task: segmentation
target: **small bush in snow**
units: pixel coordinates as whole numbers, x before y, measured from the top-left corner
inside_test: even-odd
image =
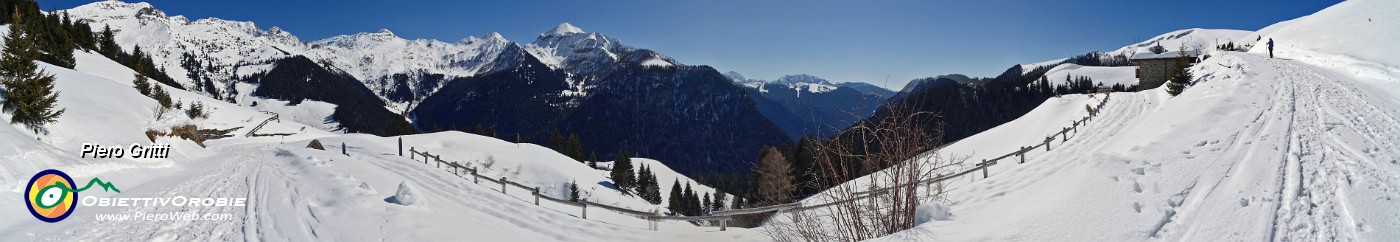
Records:
[[[482,159],[481,163],[484,168],[484,169],[488,170],[492,169],[493,165],[497,162],[496,161],[492,155],[488,155]]]
[[[208,118],[210,113],[206,108],[202,102],[198,101],[190,102],[189,108],[185,112],[187,116],[191,119]]]

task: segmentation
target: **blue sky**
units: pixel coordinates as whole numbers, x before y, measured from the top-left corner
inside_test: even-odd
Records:
[[[953,73],[992,77],[1014,64],[1038,62],[1098,50],[1111,50],[1171,31],[1193,27],[1256,30],[1277,22],[1310,14],[1340,1],[1336,0],[1282,1],[1013,1],[997,0],[975,1],[756,1],[752,0],[684,1],[468,1],[446,0],[412,1],[375,0],[307,1],[279,0],[196,1],[186,0],[151,0],[152,4],[172,15],[184,15],[193,19],[211,17],[256,22],[261,28],[279,26],[305,40],[386,28],[405,38],[428,38],[452,41],[498,31],[512,41],[529,43],[540,33],[567,21],[587,31],[604,33],[636,47],[657,50],[690,65],[711,65],[722,71],[737,71],[751,78],[772,79],[788,74],[811,74],[838,81],[863,81],[897,90],[911,79]],[[39,0],[46,10],[71,8],[91,1]]]

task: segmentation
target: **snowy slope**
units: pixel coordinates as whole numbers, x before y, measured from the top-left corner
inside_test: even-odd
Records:
[[[1194,28],[1174,31],[1166,33],[1136,44],[1124,46],[1114,51],[1107,53],[1112,55],[1125,54],[1129,56],[1140,53],[1146,53],[1150,52],[1148,48],[1159,45],[1168,50],[1176,50],[1184,45],[1188,50],[1203,51],[1213,49],[1218,44],[1222,44],[1233,41],[1237,44],[1241,44],[1249,38],[1257,37],[1249,31],[1224,29],[1209,29]]]
[[[1193,68],[1198,83],[1179,96],[1170,98],[1161,88],[1135,93],[1115,93],[1102,115],[1051,151],[1034,150],[1026,164],[1003,164],[991,167],[991,177],[952,180],[948,199],[953,219],[927,223],[882,240],[1060,240],[1064,241],[1215,240],[1336,240],[1391,241],[1400,239],[1400,223],[1393,219],[1400,214],[1400,167],[1397,163],[1400,138],[1400,89],[1391,73],[1395,62],[1336,61],[1339,55],[1318,50],[1313,56],[1333,63],[1317,63],[1306,59],[1270,59],[1255,53],[1220,52]],[[1065,100],[1053,99],[1020,119],[949,146],[944,154],[971,156],[970,161],[996,156],[1036,142],[1068,122],[1038,122],[1082,116],[1083,104],[1051,105]],[[1315,29],[1295,28],[1291,31],[1320,31],[1367,12],[1396,13],[1397,6],[1380,1],[1351,1],[1289,23],[1312,22]],[[1362,39],[1393,34],[1396,28],[1330,33],[1293,41],[1306,42],[1321,39]],[[1380,44],[1369,48],[1396,49],[1394,44]],[[1077,100],[1085,95],[1068,95],[1064,99]],[[1344,54],[1353,49],[1333,49]]]
[[[1259,30],[1257,34],[1265,38],[1254,44],[1260,48],[1252,48],[1249,53],[1266,54],[1268,50],[1263,47],[1270,37],[1276,41],[1275,54],[1281,58],[1294,59],[1312,64],[1344,69],[1357,75],[1392,81],[1400,80],[1400,54],[1400,48],[1395,48],[1395,40],[1400,38],[1400,31],[1395,31],[1400,25],[1400,10],[1391,2],[1368,0],[1346,1],[1313,14],[1288,21],[1281,22]],[[1353,68],[1349,66],[1361,66],[1366,68]]]
[[[1179,97],[1167,98],[1162,89],[1116,94],[1103,115],[1053,151],[1033,154],[1026,164],[994,165],[990,179],[956,180],[949,196],[956,219],[925,224],[915,229],[953,240],[1011,240],[1052,237],[1056,240],[1324,240],[1329,239],[1381,241],[1400,239],[1400,224],[1393,219],[1400,211],[1393,197],[1400,194],[1400,168],[1395,165],[1399,126],[1400,104],[1361,91],[1374,87],[1347,77],[1344,73],[1285,60],[1271,60],[1254,55],[1225,53],[1194,69],[1207,77]],[[1002,153],[1016,148],[986,142],[975,150]],[[1075,112],[1083,107],[1070,106],[1048,112]],[[907,238],[920,234],[911,231],[890,238]]]
[[[187,77],[188,72],[180,67],[180,56],[186,53],[196,54],[214,70],[204,74],[215,80],[228,80],[260,71],[270,61],[304,53],[301,41],[289,33],[275,27],[264,30],[252,23],[211,18],[192,21],[183,16],[169,16],[147,3],[127,3],[115,1],[102,1],[76,7],[65,11],[76,21],[86,21],[98,31],[106,25],[113,29],[117,44],[129,52],[139,45],[143,53],[149,54],[157,65],[164,67],[170,76],[188,87],[195,83]]]
[[[60,169],[80,180],[97,176],[118,186],[122,193],[84,191],[84,197],[248,197],[248,207],[82,207],[66,220],[53,224],[39,222],[22,209],[0,210],[0,241],[63,240],[91,241],[194,240],[350,241],[377,240],[395,241],[480,239],[485,240],[573,241],[666,240],[764,240],[757,231],[731,228],[726,233],[704,233],[718,228],[696,226],[683,222],[662,222],[659,233],[647,230],[647,221],[595,208],[590,209],[587,220],[580,219],[578,208],[554,204],[532,205],[529,192],[511,188],[505,195],[491,185],[477,185],[450,172],[396,155],[396,138],[365,135],[339,135],[290,120],[270,123],[259,133],[294,133],[286,137],[242,137],[244,131],[271,116],[253,108],[230,104],[185,91],[170,90],[172,98],[186,102],[201,101],[216,111],[211,118],[191,120],[178,114],[163,120],[155,120],[149,115],[156,102],[137,93],[131,86],[132,71],[93,53],[78,52],[76,71],[40,63],[43,69],[57,77],[58,106],[69,110],[58,122],[48,126],[48,134],[36,135],[9,125],[0,125],[0,182],[7,189],[0,189],[0,206],[16,208],[26,206],[20,195],[28,178],[42,169]],[[595,170],[542,147],[455,132],[403,136],[408,145],[468,162],[472,158],[491,155],[497,162],[484,173],[511,177],[512,181],[538,186],[549,196],[566,197],[565,182],[577,181],[590,201],[647,211],[659,207],[605,188],[606,171]],[[116,145],[150,142],[142,132],[187,123],[197,124],[204,128],[236,128],[235,137],[208,141],[205,149],[189,141],[162,137],[157,141],[174,145],[170,159],[100,159],[75,157],[82,142]],[[231,221],[98,221],[95,216],[101,214],[167,213],[230,214]],[[407,182],[422,201],[409,207],[390,203],[398,185]],[[654,168],[660,180],[694,182],[653,160],[633,159]],[[305,145],[313,138],[326,143],[327,151],[308,150]],[[348,144],[349,158],[338,153],[342,143]],[[697,184],[693,188],[702,192],[714,190]]]
[[[335,66],[350,68],[350,73],[358,79],[371,80],[395,74],[410,73],[414,71],[424,71],[451,76],[470,76],[487,68],[501,50],[511,43],[498,33],[490,33],[485,38],[469,37],[454,43],[448,43],[436,40],[424,39],[408,40],[395,35],[387,29],[383,29],[378,32],[336,36],[321,40],[311,42],[307,45],[312,55],[321,59],[331,60]]]
[[[1400,81],[1394,75],[1397,62],[1381,56],[1362,58],[1361,51],[1400,49],[1394,42],[1374,42],[1369,46],[1318,45],[1291,50],[1273,60],[1255,48],[1250,53],[1220,52],[1192,68],[1197,83],[1175,98],[1160,88],[1134,93],[1115,93],[1101,114],[1062,143],[1058,137],[1049,150],[1032,150],[1025,164],[1003,163],[991,167],[989,179],[974,175],[949,181],[946,203],[953,216],[943,221],[933,221],[878,240],[918,240],[981,241],[1021,240],[1054,241],[1251,241],[1256,240],[1321,241],[1325,240],[1400,241],[1400,199],[1400,95]],[[1019,119],[945,147],[943,154],[978,160],[995,157],[1038,142],[1084,114],[1084,104],[1094,103],[1088,95],[1068,95],[1050,100]],[[1289,40],[1301,43],[1326,43],[1330,40],[1364,41],[1376,36],[1393,36],[1399,28],[1333,28],[1373,16],[1375,20],[1395,17],[1400,7],[1384,1],[1347,1],[1312,15],[1270,27],[1277,37],[1306,32],[1327,34],[1295,35]]]

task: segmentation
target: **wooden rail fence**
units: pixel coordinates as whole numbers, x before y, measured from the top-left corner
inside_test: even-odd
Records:
[[[255,137],[255,132],[261,129],[267,124],[272,121],[280,121],[280,114],[266,111],[261,111],[264,113],[272,114],[273,116],[265,120],[258,125],[248,131],[245,137]]]
[[[761,207],[713,211],[709,215],[697,216],[667,216],[655,210],[649,212],[633,210],[584,200],[573,202],[540,194],[539,187],[532,187],[511,181],[506,177],[495,179],[478,174],[475,168],[463,166],[457,163],[442,160],[439,155],[433,155],[426,151],[419,151],[410,146],[410,159],[417,160],[417,156],[422,156],[425,164],[431,165],[435,162],[438,168],[448,167],[455,174],[462,174],[461,171],[467,171],[473,183],[480,184],[483,179],[488,183],[496,183],[500,185],[500,190],[504,195],[510,185],[532,192],[534,205],[539,205],[541,199],[552,202],[580,208],[580,218],[587,219],[587,211],[590,206],[649,220],[649,230],[657,230],[659,221],[669,220],[690,221],[718,221],[721,231],[726,231],[728,222],[736,216],[772,212],[796,212],[823,208],[870,198],[901,186],[873,189],[856,193],[856,197],[844,200],[804,206],[798,202]],[[1032,146],[1024,146],[1019,150],[991,159],[983,160],[969,169],[949,174],[942,174],[929,179],[918,181],[919,185],[926,185],[945,181],[981,171],[983,178],[989,178],[988,167],[999,164],[999,161],[1016,156],[1019,165],[1025,163],[1026,153],[1043,147],[1050,152],[1052,142],[1059,135],[1062,143],[1068,141],[1070,132],[1077,133],[1078,127],[1092,120],[1108,102],[1110,96],[1105,94],[1104,99],[1083,119],[1071,121],[1072,125],[1046,137],[1042,142]]]

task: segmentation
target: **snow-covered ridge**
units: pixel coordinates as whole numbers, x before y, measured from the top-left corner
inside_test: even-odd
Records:
[[[765,93],[769,91],[765,86],[770,85],[775,85],[784,87],[798,91],[799,95],[802,93],[824,93],[833,91],[838,88],[838,83],[819,77],[805,74],[787,75],[775,80],[770,81],[754,79],[748,79],[738,73],[733,71],[729,71],[724,74],[736,83],[746,87],[758,89],[761,93]]]
[[[87,22],[97,30],[109,25],[114,32],[117,43],[128,52],[140,45],[143,53],[149,54],[154,62],[165,69],[176,81],[191,87],[196,82],[187,77],[189,73],[179,66],[182,54],[196,54],[201,61],[212,70],[200,73],[213,80],[226,81],[247,73],[240,73],[237,67],[255,66],[265,64],[273,60],[304,53],[302,42],[293,35],[276,27],[264,30],[249,22],[231,21],[215,18],[202,19],[192,22],[182,16],[169,16],[147,3],[128,3],[116,1],[102,1],[79,6],[65,11],[76,21]]]
[[[190,79],[180,63],[182,55],[192,54],[213,70],[209,73],[201,73],[223,90],[233,85],[228,83],[241,77],[267,70],[271,61],[296,55],[303,55],[354,76],[382,98],[389,101],[390,109],[399,110],[410,103],[388,96],[397,91],[393,79],[395,75],[406,75],[412,78],[424,75],[443,75],[445,79],[470,76],[507,67],[496,59],[512,45],[521,45],[526,52],[553,68],[566,71],[581,93],[585,91],[582,82],[586,77],[615,63],[624,62],[654,67],[668,67],[682,64],[678,61],[655,52],[624,45],[619,40],[566,23],[540,34],[539,38],[528,44],[515,43],[494,32],[481,37],[471,36],[452,42],[429,39],[404,39],[386,28],[378,31],[336,36],[304,43],[282,28],[273,27],[263,30],[253,23],[212,18],[190,21],[182,16],[169,16],[148,3],[129,3],[117,1],[101,1],[66,10],[76,21],[85,21],[98,27],[109,26],[116,32],[117,42],[129,51],[138,45],[177,80],[187,86],[194,86],[198,81]],[[441,82],[424,85],[415,82],[407,85],[411,93],[431,93],[441,86]]]
[[[1238,45],[1246,41],[1247,36],[1252,43],[1254,36],[1251,31],[1224,29],[1209,29],[1193,28],[1169,32],[1135,44],[1124,46],[1114,51],[1107,53],[1113,55],[1124,54],[1128,56],[1132,56],[1136,54],[1148,52],[1149,48],[1159,45],[1168,50],[1176,50],[1184,46],[1186,48],[1191,51],[1204,51],[1212,49],[1219,44],[1224,44],[1228,42],[1234,42]]]

